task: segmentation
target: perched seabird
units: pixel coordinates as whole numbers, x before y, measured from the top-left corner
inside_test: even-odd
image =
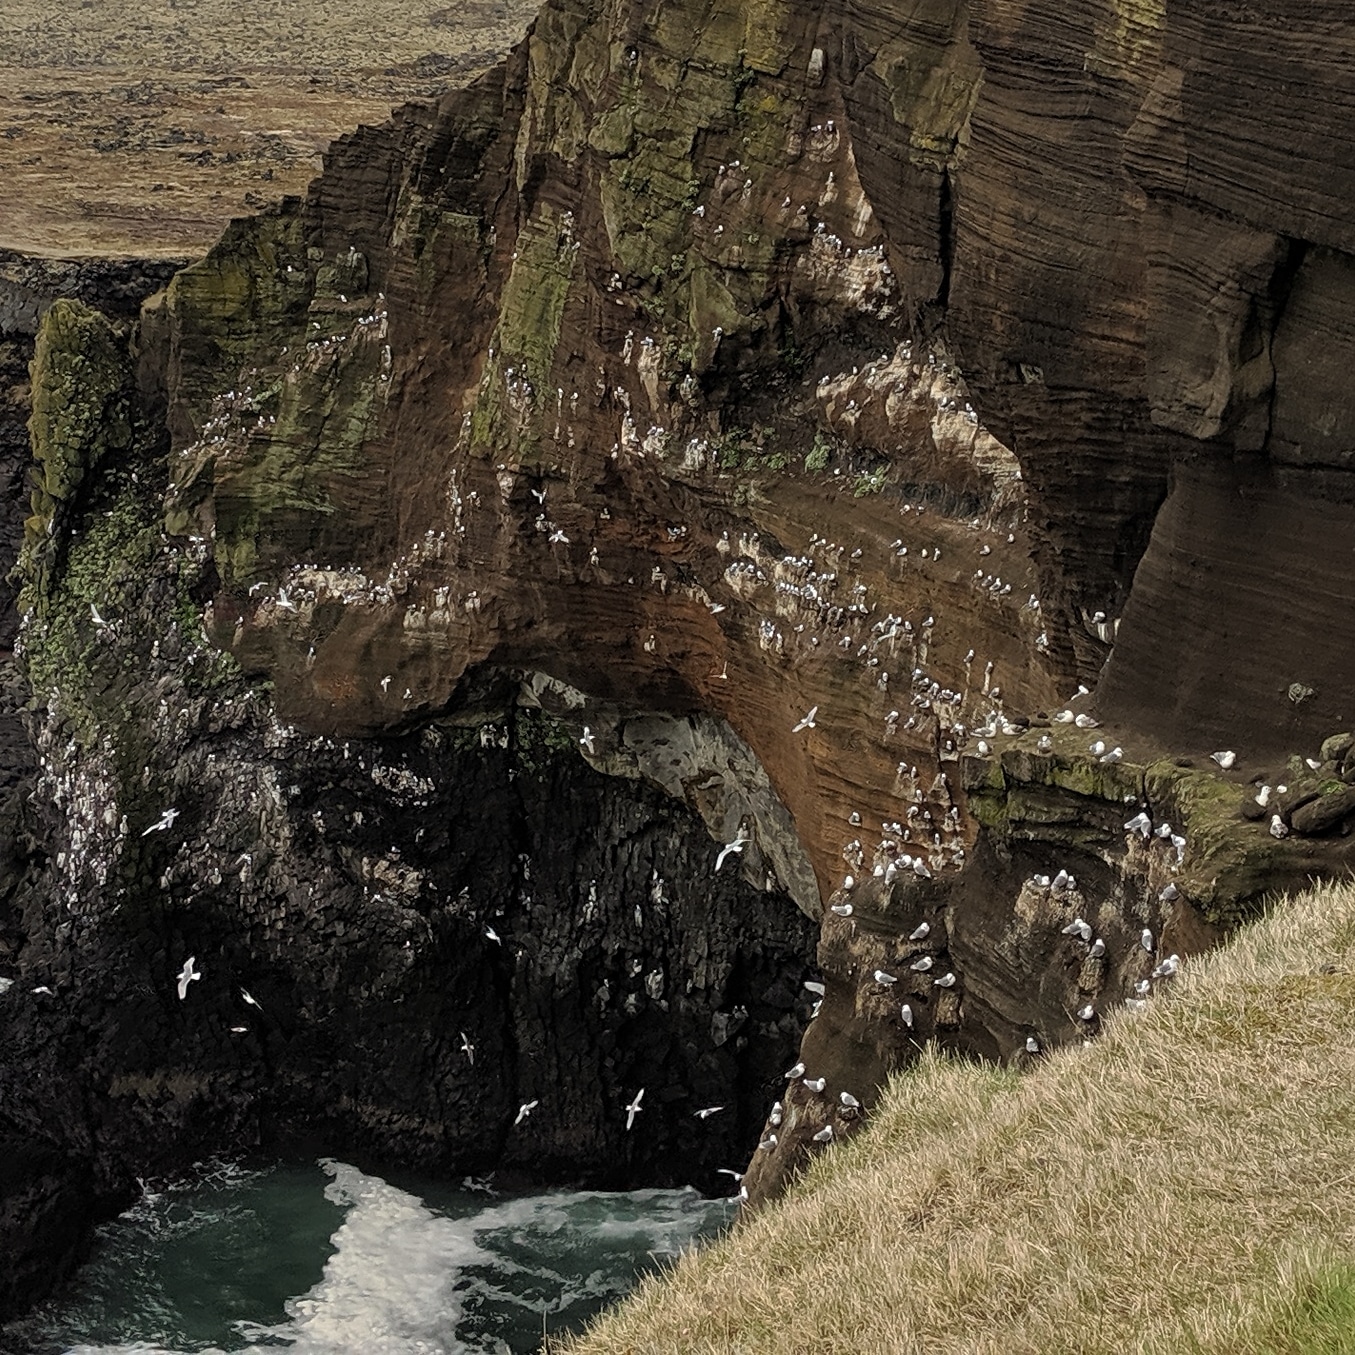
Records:
[[[805,1072],[806,1066],[803,1062],[798,1062],[791,1068],[784,1075],[787,1080],[793,1080],[802,1076]]]
[[[465,1032],[461,1031],[461,1048],[470,1063],[473,1067],[474,1061],[474,1046],[469,1040]]]
[[[897,982],[896,976],[890,974],[880,969],[875,969],[873,976],[876,983],[888,986]]]
[[[761,1141],[758,1146],[760,1150],[769,1151],[777,1146],[778,1136],[774,1133],[768,1135]]]
[[[1061,929],[1062,934],[1079,937],[1085,943],[1091,943],[1093,936],[1093,929],[1084,919],[1078,917]]]
[[[1140,940],[1140,945],[1145,952],[1152,954],[1156,948],[1152,931],[1148,928],[1144,928],[1141,933]]]
[[[909,935],[909,941],[919,941],[924,939],[930,934],[930,924],[924,921],[917,926]]]
[[[1179,970],[1180,960],[1178,955],[1172,954],[1162,961],[1152,972],[1151,978],[1157,979],[1174,976]]]
[[[779,1100],[774,1103],[769,1114],[769,1121],[774,1127],[781,1125],[783,1118],[783,1103]]]
[[[694,1117],[703,1120],[707,1119],[717,1113],[721,1112],[725,1107],[722,1105],[704,1107],[694,1112]]]
[[[927,955],[923,955],[909,966],[915,972],[927,972],[933,967],[934,961],[933,957]]]
[[[625,1107],[627,1116],[626,1123],[626,1130],[631,1131],[636,1116],[641,1110],[641,1102],[644,1095],[644,1088],[640,1088],[637,1092],[633,1100]]]
[[[189,983],[198,980],[202,977],[201,972],[194,969],[194,957],[190,956],[186,961],[177,977],[177,990],[180,1001],[185,999]]]
[[[844,917],[850,917],[853,911],[853,905],[848,903],[830,905],[830,910],[835,914]]]
[[[831,1125],[827,1125],[812,1136],[813,1141],[823,1143],[831,1142],[834,1136],[834,1132]]]
[[[799,722],[794,725],[791,733],[797,733],[803,730],[816,728],[815,718],[819,707],[815,704]]]
[[[944,988],[952,988],[956,983],[957,979],[953,972],[948,972],[933,981],[934,986]]]
[[[1032,1036],[1028,1036],[1025,1042],[1025,1051],[1029,1054],[1036,1054],[1040,1052],[1041,1047],[1038,1040]]]
[[[1095,728],[1099,726],[1099,722],[1089,715],[1081,713],[1074,717],[1074,723],[1076,727],[1084,729]]]
[[[522,1123],[527,1117],[539,1104],[539,1100],[534,1100],[521,1104],[518,1110],[514,1123],[514,1127]]]
[[[1069,885],[1071,878],[1067,870],[1061,869],[1055,876],[1050,883],[1050,888],[1056,891],[1060,891],[1064,889]]]
[[[1104,940],[1098,937],[1093,941],[1089,950],[1089,958],[1100,958],[1106,954],[1106,946]]]
[[[803,1078],[803,1085],[809,1090],[817,1094],[822,1093],[826,1087],[826,1078],[820,1077],[815,1079]]]
[[[1052,751],[1053,747],[1052,739],[1047,735],[1041,735],[1037,742],[1037,751],[1041,753],[1048,753]]]
[[[853,1109],[858,1109],[860,1105],[859,1100],[849,1092],[843,1091],[839,1093],[839,1101],[844,1108]]]
[[[1236,753],[1230,750],[1215,751],[1210,757],[1224,770],[1229,770],[1234,766],[1236,759]]]
[[[1282,839],[1288,835],[1289,829],[1279,814],[1273,814],[1269,828],[1270,835],[1277,839]]]
[[[1112,764],[1121,760],[1123,755],[1122,748],[1117,746],[1105,753],[1098,759],[1101,764]]]
[[[1179,890],[1176,884],[1169,882],[1158,894],[1159,900],[1163,902],[1174,902],[1179,896]]]
[[[179,815],[179,809],[172,807],[163,812],[158,820],[144,830],[141,836],[146,836],[153,832],[168,830]]]
[[[912,1030],[914,1023],[914,1016],[910,1004],[904,1003],[901,1007],[901,1018],[906,1028]]]
[[[1146,812],[1141,812],[1122,825],[1126,831],[1132,833],[1136,832],[1146,839],[1151,835],[1151,820]]]
[[[1095,1009],[1091,1004],[1087,1004],[1077,1012],[1078,1018],[1083,1021],[1088,1022],[1094,1019],[1096,1015]]]
[[[589,726],[585,725],[579,741],[584,750],[591,756],[595,755],[595,736],[593,735]]]

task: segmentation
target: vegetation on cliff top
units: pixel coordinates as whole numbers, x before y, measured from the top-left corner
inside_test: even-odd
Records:
[[[1355,1142],[1355,885],[1325,885],[1276,910],[1216,953],[1187,967],[1173,990],[1140,1015],[1111,1022],[1096,1044],[1055,1052],[1030,1074],[925,1055],[915,1069],[895,1080],[864,1133],[819,1157],[794,1191],[711,1248],[690,1255],[564,1349],[575,1355],[617,1351],[740,1350],[1019,1352],[1206,1351],[1245,1354],[1355,1351],[1355,1197],[1345,1186]]]

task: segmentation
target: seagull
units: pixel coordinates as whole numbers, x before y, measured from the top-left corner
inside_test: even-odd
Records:
[[[1179,890],[1175,883],[1168,883],[1159,893],[1158,897],[1161,902],[1174,902],[1179,896]]]
[[[1155,979],[1174,976],[1179,970],[1180,960],[1178,955],[1172,954],[1159,964],[1152,972],[1151,977]]]
[[[641,1102],[644,1095],[644,1088],[640,1088],[633,1099],[625,1108],[627,1113],[626,1130],[631,1131],[636,1116],[641,1110]]]
[[[1146,839],[1151,835],[1151,820],[1146,812],[1141,812],[1122,826],[1128,832],[1136,832]]]
[[[769,1135],[760,1142],[758,1146],[760,1150],[769,1151],[777,1145],[778,1139],[777,1135],[773,1133]]]
[[[1068,886],[1071,878],[1066,870],[1061,869],[1053,879],[1050,885],[1051,889],[1058,891],[1062,890]]]
[[[914,972],[926,972],[930,970],[934,963],[933,957],[924,955],[912,963],[910,967]]]
[[[1151,979],[1142,979],[1135,983],[1134,990],[1136,995],[1142,997],[1147,995],[1151,989]]]
[[[502,941],[493,927],[487,925],[485,929],[485,935],[488,940],[497,944],[502,945]]]
[[[743,1178],[743,1173],[733,1169],[721,1168],[716,1170],[717,1174],[724,1174],[732,1178],[735,1183],[741,1182]]]
[[[1055,722],[1060,724],[1073,723],[1075,719],[1073,712],[1065,709],[1057,713],[1053,718]]]
[[[1025,1042],[1025,1051],[1029,1054],[1035,1054],[1039,1053],[1041,1047],[1038,1040],[1032,1036],[1028,1036]]]
[[[726,858],[732,854],[741,854],[747,839],[740,829],[740,834],[732,841],[724,845],[717,855],[714,871],[718,873]]]
[[[168,830],[179,815],[179,809],[172,807],[163,812],[160,818],[154,823],[145,829],[141,835],[144,837],[153,832]]]
[[[41,994],[51,996],[55,996],[54,992],[48,985],[40,985],[35,987],[31,990],[33,994]]]
[[[1277,839],[1282,839],[1288,835],[1289,830],[1279,814],[1273,814],[1269,828],[1270,835]]]
[[[201,979],[201,972],[194,969],[194,957],[190,956],[186,961],[177,977],[177,990],[180,1001],[185,999],[189,983]]]
[[[694,1117],[703,1120],[707,1119],[717,1113],[721,1112],[725,1107],[721,1105],[702,1108],[698,1110],[694,1113]]]
[[[1144,928],[1140,937],[1140,945],[1145,952],[1152,954],[1155,948],[1155,944],[1152,931],[1148,928]]]
[[[914,1019],[913,1014],[910,1004],[904,1003],[901,1007],[901,1018],[906,1028],[913,1029]]]
[[[1228,770],[1232,768],[1236,760],[1236,755],[1234,751],[1230,750],[1216,751],[1210,757],[1224,770]]]
[[[843,917],[850,917],[853,911],[853,905],[849,904],[840,904],[830,905],[830,909],[833,913]]]
[[[514,1127],[522,1123],[527,1117],[539,1104],[539,1100],[533,1100],[529,1102],[521,1104],[518,1110],[517,1115],[514,1121]]]
[[[811,1137],[816,1142],[826,1143],[831,1142],[834,1136],[833,1130],[831,1125],[827,1125]]]
[[[803,1083],[806,1088],[812,1092],[817,1093],[822,1093],[826,1086],[826,1079],[822,1076],[816,1079],[811,1079],[807,1078],[803,1079]]]
[[[474,1061],[474,1046],[468,1039],[466,1034],[463,1030],[461,1033],[461,1048],[470,1063],[473,1067]]]
[[[896,977],[880,969],[876,969],[873,976],[876,983],[888,986],[898,982]]]
[[[919,941],[924,939],[930,934],[930,924],[924,921],[917,926],[909,935],[909,941]]]
[[[952,988],[955,984],[957,980],[953,972],[947,972],[946,974],[934,980],[934,986],[944,988]]]
[[[1100,958],[1105,955],[1106,951],[1105,943],[1103,939],[1098,937],[1092,944],[1089,951],[1089,958]]]
[[[252,1006],[261,1011],[262,1011],[261,1005],[243,986],[240,990],[241,996],[245,1003]]]
[[[591,756],[595,755],[595,736],[593,735],[589,726],[585,725],[581,736],[579,742],[583,749]]]
[[[1263,808],[1267,806],[1271,795],[1271,787],[1267,784],[1263,784],[1255,797],[1255,801],[1259,806]]]
[[[839,1095],[839,1099],[842,1106],[849,1109],[858,1109],[860,1105],[860,1101],[850,1093],[842,1090]]]
[[[1104,754],[1098,759],[1101,764],[1112,764],[1121,760],[1123,755],[1122,747],[1116,746]]]
[[[774,1104],[769,1113],[769,1122],[775,1127],[781,1125],[783,1118],[783,1103],[778,1100]]]
[[[1089,747],[1089,752],[1094,755],[1098,756],[1106,751],[1106,743],[1102,740],[1095,740]]]
[[[1037,742],[1037,751],[1041,753],[1048,753],[1052,751],[1053,747],[1052,739],[1047,735],[1042,735]]]
[[[1074,921],[1061,928],[1062,935],[1077,936],[1085,943],[1091,943],[1093,936],[1093,929],[1083,918],[1077,917]]]
[[[816,728],[815,718],[819,707],[815,704],[799,722],[794,725],[791,733],[797,733],[803,730]]]
[[[803,988],[807,991],[820,997],[824,996],[826,991],[825,985],[818,981],[808,980],[803,983]]]
[[[1078,1018],[1085,1022],[1089,1022],[1095,1018],[1096,1013],[1094,1008],[1090,1003],[1079,1010],[1077,1013]]]
[[[1074,723],[1076,727],[1084,729],[1095,728],[1099,726],[1099,722],[1089,715],[1081,713],[1074,717]]]
[[[787,1080],[793,1080],[800,1077],[804,1074],[806,1067],[803,1062],[798,1062],[790,1069],[784,1075]]]
[[[92,621],[95,626],[101,628],[107,625],[107,623],[100,613],[96,605],[92,601],[90,607]]]

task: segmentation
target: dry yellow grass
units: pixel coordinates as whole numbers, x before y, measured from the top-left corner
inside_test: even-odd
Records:
[[[385,121],[392,106],[468,82],[522,36],[538,0],[307,0],[299,5],[226,0],[5,0],[0,48],[0,247],[51,255],[189,256],[204,252],[229,219],[306,187],[328,142],[359,124]]]
[[[1217,954],[1186,967],[1173,990],[1141,1014],[1114,1021],[1096,1045],[1056,1053],[1028,1076],[929,1056],[893,1084],[865,1134],[821,1156],[791,1196],[640,1290],[565,1349],[572,1355],[627,1351],[832,1352],[1216,1352],[1237,1355],[1355,1351],[1355,886],[1324,886],[1284,905]]]

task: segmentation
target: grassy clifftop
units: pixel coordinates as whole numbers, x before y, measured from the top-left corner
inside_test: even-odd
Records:
[[[1231,1355],[1355,1351],[1355,1195],[1348,1180],[1355,1157],[1355,885],[1321,887],[1284,905],[1212,956],[1194,963],[1145,1012],[1115,1020],[1096,1044],[1055,1053],[1028,1074],[928,1057],[893,1083],[866,1133],[820,1157],[793,1193],[714,1246],[686,1258],[565,1349],[572,1354],[663,1351],[1227,1352]]]

